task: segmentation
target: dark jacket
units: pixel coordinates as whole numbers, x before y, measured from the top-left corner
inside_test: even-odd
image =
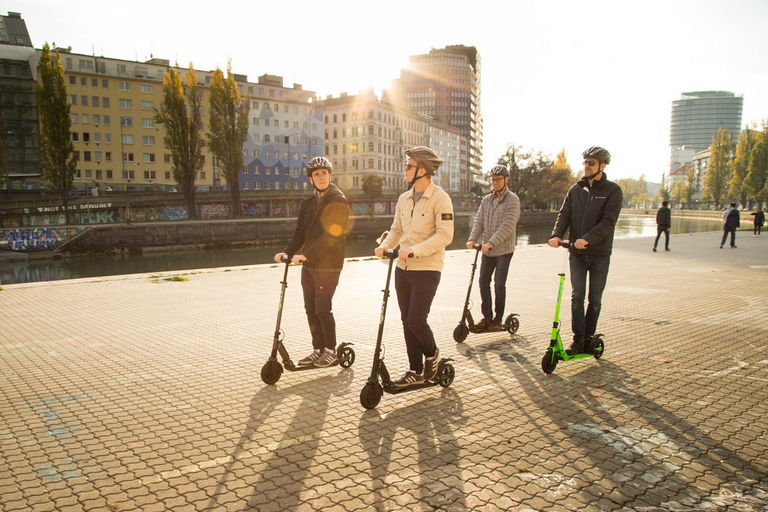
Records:
[[[755,216],[754,221],[753,219],[754,226],[763,226],[765,219],[764,213],[761,210],[756,212],[751,213],[751,215]]]
[[[332,183],[329,191],[322,196],[318,196],[316,192],[307,198],[301,203],[295,232],[291,240],[283,251],[291,257],[298,253],[304,255],[308,260],[303,264],[307,269],[318,270],[342,270],[346,249],[346,240],[348,228],[349,207],[345,195]]]
[[[604,172],[602,178],[590,187],[587,179],[583,178],[571,187],[560,210],[550,238],[555,237],[563,238],[567,229],[569,233],[568,239],[571,244],[570,252],[580,254],[611,254],[615,227],[621,208],[623,200],[623,194],[621,188],[616,184],[608,180]],[[584,238],[588,243],[587,249],[577,250],[572,244],[579,238]]]
[[[659,226],[668,228],[671,227],[671,212],[669,207],[662,207],[657,211],[656,221]]]
[[[726,230],[735,228],[740,227],[740,214],[738,210],[733,207],[729,207],[724,214],[724,224],[723,228]]]

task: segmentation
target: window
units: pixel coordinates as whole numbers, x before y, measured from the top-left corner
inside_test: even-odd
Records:
[[[108,180],[112,180],[113,178],[113,174],[112,170],[107,170],[106,173],[106,179]]]
[[[143,145],[151,145],[151,146],[155,145],[155,137],[153,136],[144,136],[142,137],[143,141]]]
[[[70,104],[73,105],[77,105],[77,95],[71,94],[70,97]]]
[[[171,172],[169,171],[165,171],[165,180],[170,181],[171,179]]]
[[[83,154],[83,160],[88,162],[91,161],[91,152],[89,151],[84,151]]]
[[[131,83],[126,81],[119,81],[118,84],[118,90],[123,91],[130,91],[131,89]],[[123,64],[122,66],[124,71],[125,66]],[[119,69],[121,65],[118,65],[118,71]]]
[[[133,162],[134,160],[134,154],[132,153],[123,153],[123,161],[126,162]]]
[[[101,141],[101,133],[94,133],[93,135],[93,139],[96,144],[99,144]]]
[[[94,160],[97,162],[101,162],[102,160],[102,152],[98,151],[94,152]]]
[[[81,98],[81,104],[84,106],[88,106],[88,96],[86,95],[82,95]]]
[[[111,144],[111,134],[109,133],[105,133],[104,136],[104,140],[105,144]]]
[[[98,125],[100,122],[100,115],[94,115],[92,116],[93,124]]]
[[[103,124],[106,125],[110,125],[111,119],[109,115],[104,115],[103,118]]]
[[[110,152],[105,152],[105,161],[112,161],[112,153]],[[112,171],[106,171],[109,173]]]
[[[156,171],[152,170],[153,171],[144,171],[144,179],[147,180],[155,180],[156,178]]]
[[[133,126],[132,123],[132,117],[122,117],[121,116],[120,121],[121,126],[129,127]]]
[[[79,133],[77,132],[72,132],[72,141],[75,142],[79,142]]]
[[[123,134],[125,135],[121,135],[121,143],[124,144],[133,144],[133,135],[129,134]]]
[[[243,190],[248,190],[249,188],[249,182],[245,181],[244,181],[242,186]]]
[[[143,156],[143,161],[146,163],[155,163],[155,154],[151,153],[144,153]]]
[[[84,132],[83,135],[83,142],[87,142],[86,143],[90,142],[90,133],[86,132]]]
[[[172,159],[172,155],[170,154],[164,154],[164,163],[168,164],[171,163]]]
[[[92,106],[97,107],[99,107],[100,101],[100,97],[96,96],[92,96],[91,98],[91,102]]]
[[[72,124],[76,124],[78,121],[78,114],[74,113],[71,113],[71,120]]]
[[[109,85],[109,81],[106,79],[102,79],[102,88],[107,89],[108,89]],[[109,171],[107,172],[111,173],[111,171]]]
[[[81,77],[80,80],[80,85],[82,86],[86,86],[87,84],[87,78],[85,77]]]
[[[89,115],[87,114],[82,114],[81,117],[81,122],[84,124],[89,124]]]
[[[142,118],[142,128],[154,128],[154,119],[152,118]]]
[[[140,89],[141,93],[152,93],[153,91],[153,85],[151,84],[140,84]]]
[[[132,107],[132,100],[128,99],[119,99],[119,108],[122,109],[131,109]]]
[[[268,134],[264,135],[264,141],[265,143],[269,143],[270,141],[270,136],[271,135]]]
[[[92,78],[91,81],[91,87],[98,87],[98,79],[96,78]]]
[[[96,179],[98,180],[102,180],[103,178],[102,174],[103,174],[102,170],[96,170]]]
[[[272,174],[271,173],[271,167],[269,166],[267,166],[265,172],[268,175]]]
[[[103,97],[102,100],[102,106],[109,109],[110,105],[109,97]]]
[[[125,170],[127,171],[123,171],[123,179],[128,181],[136,179],[135,178],[135,171],[131,170]]]
[[[69,78],[69,84],[75,86],[76,84],[76,77],[72,75],[70,75]]]
[[[142,101],[141,104],[141,110],[146,111],[152,111],[154,110],[152,101]]]

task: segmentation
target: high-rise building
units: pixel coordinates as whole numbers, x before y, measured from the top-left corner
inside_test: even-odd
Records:
[[[38,106],[36,94],[36,66],[35,52],[24,21],[18,13],[9,12],[7,16],[0,16],[0,143],[4,144],[8,167],[8,171],[4,185],[10,188],[22,188],[28,180],[40,177]]]
[[[467,141],[467,154],[462,154],[460,187],[462,192],[468,192],[474,181],[474,176],[482,172],[483,131],[483,120],[481,112],[481,58],[476,48],[462,45],[453,45],[440,49],[433,49],[427,54],[410,56],[408,67],[401,70],[401,77],[392,83],[392,94],[402,104],[415,112],[432,118],[436,121],[456,127]]]
[[[682,93],[681,98],[672,102],[670,133],[671,166],[670,171],[676,170],[680,165],[688,164],[693,153],[708,149],[719,128],[725,128],[731,136],[731,141],[737,141],[741,127],[743,104],[743,96],[724,91],[699,91]],[[686,158],[684,162],[680,157]]]

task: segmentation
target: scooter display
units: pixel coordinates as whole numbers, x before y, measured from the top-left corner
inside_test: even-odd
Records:
[[[501,331],[478,327],[474,322],[470,309],[472,305],[470,300],[474,278],[477,267],[477,261],[481,251],[482,245],[477,243],[472,246],[476,251],[472,267],[469,285],[465,301],[461,320],[458,326],[454,329],[453,334],[454,339],[457,343],[461,343],[465,341],[469,333],[476,334],[482,334]],[[519,314],[513,313],[506,318],[502,328],[510,333],[510,335],[514,335],[519,328]]]
[[[293,363],[283,343],[284,333],[281,328],[281,321],[287,282],[288,270],[292,259],[286,256],[280,259],[285,265],[278,310],[277,319],[272,348],[270,357],[261,370],[262,381],[267,384],[275,384],[280,378],[284,369],[290,371],[299,371],[329,368],[334,366],[349,367],[355,362],[355,352],[351,347],[352,343],[343,343],[338,346],[336,351],[337,361],[327,367],[318,367],[313,364],[305,365],[298,365]],[[282,360],[282,366],[278,360],[278,352]]]
[[[566,251],[564,259],[562,272],[559,274],[560,280],[555,314],[551,336],[550,345],[543,356],[541,365],[544,373],[551,374],[555,369],[559,361],[567,361],[591,357],[596,359],[600,359],[604,352],[604,343],[602,334],[595,334],[591,340],[587,340],[585,353],[570,355],[564,349],[560,333],[560,323],[559,316],[565,277],[565,268],[568,257],[568,251]],[[561,242],[560,246],[568,249],[570,246],[569,242]]]
[[[388,299],[390,294],[390,284],[394,261],[398,256],[398,252],[395,248],[384,251],[384,257],[389,259],[386,283],[383,293],[383,299],[379,322],[378,332],[372,368],[370,376],[360,393],[360,403],[366,409],[373,409],[379,404],[384,392],[392,394],[416,390],[439,385],[445,388],[451,385],[455,376],[455,369],[450,363],[453,359],[445,357],[441,358],[439,362],[436,376],[431,380],[426,380],[422,383],[402,388],[395,387],[384,362],[384,349],[382,340]]]

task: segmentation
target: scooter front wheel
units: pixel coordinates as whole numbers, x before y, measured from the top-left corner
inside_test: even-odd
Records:
[[[374,409],[379,403],[383,394],[383,389],[379,382],[367,382],[361,391],[360,396],[360,404],[366,409]]]
[[[504,325],[506,330],[513,336],[518,330],[520,325],[519,319],[516,314],[513,313],[508,316],[506,320]]]
[[[469,331],[468,327],[463,323],[461,323],[454,329],[453,334],[454,339],[457,343],[461,343],[465,341],[468,335]]]
[[[280,378],[282,373],[283,369],[279,362],[275,360],[269,360],[263,367],[261,371],[261,377],[263,382],[269,385],[275,384]]]
[[[445,364],[440,372],[437,377],[438,382],[441,386],[445,388],[449,387],[452,383],[455,377],[455,370],[452,364]]]
[[[355,353],[353,349],[349,347],[345,347],[338,351],[337,358],[341,367],[345,368],[349,368],[353,364],[355,360]]]
[[[599,360],[602,356],[604,352],[605,346],[604,342],[601,335],[597,335],[593,343],[593,354],[594,358]]]
[[[546,350],[544,357],[543,355],[541,366],[545,374],[551,374],[555,370],[558,361],[557,357],[554,353],[553,349],[551,347]]]

